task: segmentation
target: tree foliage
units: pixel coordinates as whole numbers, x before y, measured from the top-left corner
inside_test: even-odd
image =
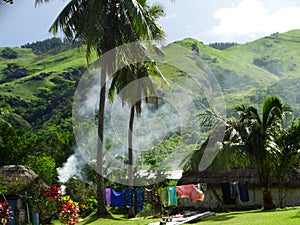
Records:
[[[239,45],[235,42],[217,42],[213,43],[210,43],[209,46],[214,48],[216,49],[223,50],[230,47],[237,45]]]
[[[17,52],[12,49],[13,48],[6,47],[5,49],[1,51],[0,57],[7,59],[13,59],[17,58]]]
[[[254,107],[242,105],[235,108],[235,110],[238,114],[238,119],[227,120],[217,117],[212,113],[204,117],[204,124],[211,123],[211,121],[221,121],[226,124],[226,129],[223,142],[219,145],[220,149],[218,150],[219,154],[213,163],[222,164],[230,168],[238,166],[251,166],[257,169],[263,192],[264,208],[271,209],[275,207],[269,187],[272,174],[278,174],[287,173],[295,169],[299,161],[298,145],[300,138],[297,134],[298,130],[298,123],[292,122],[291,128],[285,130],[283,121],[286,115],[291,112],[290,107],[284,105],[278,97],[274,96],[269,96],[263,101],[261,113]],[[194,152],[190,158],[190,160],[186,165],[186,169],[197,169],[199,166],[199,157],[203,157],[204,152],[210,150],[205,147],[210,137],[202,144],[201,149]],[[218,130],[215,130],[211,133],[218,132]]]
[[[15,64],[16,63],[11,63],[6,65],[8,66],[1,71],[4,76],[4,78],[0,80],[0,83],[3,83],[11,81],[15,79],[21,78],[26,76],[30,73],[28,71],[25,67]]]
[[[72,43],[67,40],[68,39],[61,40],[60,38],[55,37],[41,41],[37,41],[32,43],[27,43],[23,45],[21,45],[21,48],[28,48],[32,49],[33,52],[38,55],[45,54],[57,54],[66,50],[76,47],[80,43]]]
[[[29,155],[24,159],[22,164],[27,166],[31,168],[34,172],[38,174],[40,178],[46,182],[47,184],[51,184],[57,180],[57,176],[56,165],[54,158],[45,154],[46,153],[39,153],[36,155]]]

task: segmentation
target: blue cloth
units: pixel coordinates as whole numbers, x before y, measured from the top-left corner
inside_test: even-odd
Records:
[[[169,196],[168,201],[169,199],[168,205],[171,206],[177,206],[177,196],[176,187],[174,186],[170,186],[172,187],[168,187],[168,194]]]
[[[112,189],[111,192],[111,206],[114,207],[124,207],[125,199],[124,200],[125,196],[125,191],[124,189],[119,192],[116,192],[116,191]]]
[[[144,193],[143,188],[137,188],[135,191],[137,199],[137,211],[141,211],[144,210]]]
[[[249,201],[248,185],[248,181],[247,183],[246,181],[244,185],[239,185],[240,200],[243,202],[245,202]]]
[[[129,188],[125,189],[125,204],[127,208],[131,208],[134,207],[134,201],[135,197],[134,190],[132,188]]]

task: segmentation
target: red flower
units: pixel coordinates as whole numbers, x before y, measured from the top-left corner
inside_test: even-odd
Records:
[[[13,212],[8,202],[0,202],[0,222],[3,224],[7,224],[8,221],[12,221],[13,219]]]
[[[50,185],[52,186],[49,186],[47,190],[44,192],[44,196],[47,197],[48,197],[48,201],[56,200],[60,201],[62,195],[61,188],[55,185]]]

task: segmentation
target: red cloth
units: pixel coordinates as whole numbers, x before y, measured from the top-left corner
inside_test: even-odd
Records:
[[[176,186],[176,190],[179,197],[183,198],[187,197],[188,198],[193,202],[196,202],[198,200],[203,201],[204,199],[204,193],[198,189],[192,184],[190,184],[186,185]]]

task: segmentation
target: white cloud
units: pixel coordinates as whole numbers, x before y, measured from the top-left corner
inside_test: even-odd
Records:
[[[255,39],[262,36],[268,35],[275,32],[283,32],[294,29],[299,29],[300,27],[299,20],[300,22],[300,7],[288,7],[282,8],[272,13],[269,9],[267,9],[261,0],[243,0],[237,5],[233,6],[229,8],[224,8],[220,9],[214,13],[214,18],[219,20],[219,24],[213,27],[212,31],[207,35],[212,37],[213,36],[218,37],[218,39],[223,39],[223,41],[233,41],[244,42]]]

